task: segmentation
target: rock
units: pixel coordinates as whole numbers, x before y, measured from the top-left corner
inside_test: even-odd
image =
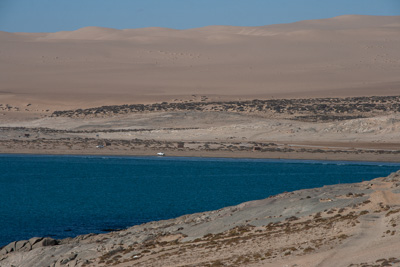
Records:
[[[32,245],[32,249],[39,247],[49,246],[53,246],[58,244],[58,241],[49,237],[46,237],[44,238],[38,242],[36,242],[36,243]]]
[[[15,251],[15,246],[16,242],[13,242],[3,247],[0,251],[0,255],[4,255],[12,252]]]
[[[5,255],[12,252],[21,251],[29,251],[33,249],[38,247],[49,246],[53,246],[58,244],[58,241],[54,239],[48,237],[44,238],[35,237],[28,240],[14,241],[0,249],[0,255]]]
[[[29,242],[31,246],[32,246],[38,242],[39,242],[44,239],[42,238],[44,237],[34,237],[30,239],[29,238]]]
[[[77,258],[78,254],[74,253],[69,254],[71,255],[67,255],[59,259],[55,265],[56,266],[60,266],[68,264],[70,266],[75,266],[76,264],[76,260],[75,262],[71,262],[73,261]]]
[[[15,251],[27,251],[31,250],[31,246],[29,242],[30,241],[26,241],[25,240],[21,241],[17,241],[15,245]]]
[[[389,182],[400,182],[400,171],[396,171],[398,172],[394,172],[392,173],[388,176],[383,179],[384,181]]]
[[[24,240],[12,242],[4,247],[0,250],[0,255],[4,255],[12,252],[19,251],[29,251],[32,249],[32,245],[31,240],[33,241],[34,241],[39,238],[35,238],[34,240],[30,239],[30,240]]]

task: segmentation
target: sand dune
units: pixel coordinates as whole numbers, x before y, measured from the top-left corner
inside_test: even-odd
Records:
[[[69,39],[78,40],[135,40],[135,38],[142,36],[142,37],[149,36],[166,36],[171,37],[174,33],[178,31],[173,29],[152,27],[153,28],[131,29],[119,30],[115,29],[100,27],[87,27],[72,31],[67,31],[61,32],[49,33],[42,37],[42,39],[56,39],[71,40]]]
[[[119,32],[119,30],[114,29],[110,28],[98,27],[87,27],[72,31],[61,31],[63,32],[50,33],[46,35],[45,39],[71,39],[92,40],[99,40],[106,39],[107,41],[107,36],[115,34]]]
[[[60,103],[66,107],[84,107],[111,104],[168,101],[196,94],[206,95],[211,99],[242,99],[284,97],[346,96],[353,95],[394,95],[399,93],[400,48],[400,17],[358,16],[343,16],[335,18],[256,27],[210,26],[196,29],[180,30],[161,28],[129,29],[121,30],[96,27],[88,27],[69,32],[43,33],[12,33],[0,32],[0,102],[17,105],[30,102],[50,108],[59,107]]]

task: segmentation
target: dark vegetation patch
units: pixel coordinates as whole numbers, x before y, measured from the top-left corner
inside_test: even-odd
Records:
[[[286,115],[289,119],[314,122],[321,121],[325,122],[370,117],[387,113],[400,111],[400,96],[372,96],[370,97],[327,98],[295,99],[280,99],[241,101],[213,102],[188,102],[180,103],[172,102],[170,103],[166,102],[151,104],[112,105],[83,109],[56,111],[52,113],[52,117],[96,117],[113,116],[121,114],[148,112],[187,111],[229,112],[277,115]]]

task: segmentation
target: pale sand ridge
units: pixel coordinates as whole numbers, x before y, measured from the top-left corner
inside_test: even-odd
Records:
[[[166,101],[194,94],[206,95],[213,99],[233,99],[313,97],[364,95],[393,95],[399,93],[400,53],[400,17],[358,16],[344,16],[330,19],[255,27],[211,26],[196,29],[178,30],[159,28],[131,29],[122,30],[94,27],[88,27],[69,32],[27,34],[1,32],[0,37],[0,102],[11,104],[36,103],[45,109],[63,106],[67,109],[108,104],[143,103]]]

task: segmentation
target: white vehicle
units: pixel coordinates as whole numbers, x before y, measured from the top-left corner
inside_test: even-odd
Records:
[[[163,152],[158,152],[157,155],[160,156],[165,156],[165,153]]]

